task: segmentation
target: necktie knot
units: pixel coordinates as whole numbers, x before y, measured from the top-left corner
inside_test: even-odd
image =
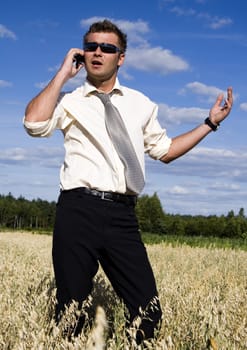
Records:
[[[111,102],[110,100],[110,96],[109,94],[96,92],[95,95],[101,100],[104,105],[108,104],[107,103],[107,102]]]

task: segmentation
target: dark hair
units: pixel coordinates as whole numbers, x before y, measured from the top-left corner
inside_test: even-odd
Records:
[[[91,33],[103,32],[114,33],[117,35],[119,43],[120,48],[122,52],[125,52],[127,48],[127,35],[120,30],[115,24],[110,21],[106,19],[105,20],[93,23],[89,28],[89,29],[85,34],[83,40],[84,40],[84,44],[87,40],[87,36]]]

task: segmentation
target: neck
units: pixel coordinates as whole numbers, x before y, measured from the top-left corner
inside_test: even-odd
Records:
[[[87,80],[98,90],[100,90],[106,93],[107,93],[111,92],[115,85],[116,79],[107,81],[103,80],[105,81],[96,80],[90,77],[87,77]]]

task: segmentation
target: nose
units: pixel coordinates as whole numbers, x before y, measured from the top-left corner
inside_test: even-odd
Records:
[[[98,46],[95,52],[96,55],[101,55],[102,53],[100,46]]]

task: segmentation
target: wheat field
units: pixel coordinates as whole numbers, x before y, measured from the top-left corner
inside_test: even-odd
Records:
[[[145,344],[147,349],[182,350],[218,350],[247,350],[247,252],[236,250],[193,248],[187,246],[173,247],[169,245],[160,244],[147,246],[148,253],[155,273],[164,317],[161,329],[155,340]],[[53,319],[55,300],[55,288],[51,258],[51,236],[20,232],[0,232],[0,350],[72,350],[76,349],[97,350],[105,349],[114,350],[118,349],[125,350],[136,349],[135,344],[126,339],[126,332],[123,306],[100,269],[95,279],[95,286],[91,296],[87,302],[91,307],[85,327],[81,335],[70,339],[65,338],[60,327],[55,326]],[[73,310],[68,310],[64,323],[69,322],[73,324]],[[76,308],[76,304],[70,307]]]

